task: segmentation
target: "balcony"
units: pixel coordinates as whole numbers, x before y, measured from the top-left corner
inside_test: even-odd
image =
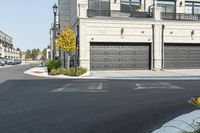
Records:
[[[161,13],[161,18],[164,20],[180,20],[195,21],[199,21],[200,19],[200,14],[196,14],[192,15],[192,14],[178,13]]]
[[[102,10],[88,9],[87,12],[88,17],[112,17],[129,18],[153,18],[153,13],[151,12],[145,12],[135,11],[131,13],[129,12],[124,12],[116,10],[110,10],[112,11],[106,10]],[[166,20],[175,20],[192,21],[200,21],[200,14],[196,14],[192,15],[194,14],[177,13],[166,13],[162,12],[161,15],[161,19]]]
[[[88,9],[87,12],[87,16],[90,17],[98,17],[96,16],[105,17],[123,17],[127,18],[131,17],[146,18],[152,18],[153,16],[154,15],[150,12],[137,12],[139,11],[135,12],[131,12],[133,13],[127,12],[123,12],[115,10],[110,10],[112,11],[106,10],[100,10]]]

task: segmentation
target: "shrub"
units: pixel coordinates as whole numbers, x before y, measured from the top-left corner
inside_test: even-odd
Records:
[[[196,97],[198,98],[190,98],[188,101],[189,104],[192,104],[198,108],[200,108],[200,97]]]
[[[51,72],[52,69],[57,69],[61,67],[61,61],[59,60],[54,61],[52,60],[48,60],[44,62],[44,64],[47,68],[49,73],[50,72]]]
[[[77,75],[79,76],[87,72],[87,69],[82,67],[79,67],[77,70]]]
[[[50,71],[50,75],[58,75],[63,74],[63,70],[61,69],[53,69]]]
[[[69,76],[79,76],[87,72],[87,69],[85,68],[79,67],[75,68],[74,67],[70,68],[58,69],[53,69],[50,71],[50,75],[57,75],[61,74]],[[77,74],[76,72],[77,70]]]
[[[76,67],[78,68],[73,67],[72,68],[66,69],[65,68],[63,74],[69,76],[79,76],[87,72],[87,69],[82,67]]]

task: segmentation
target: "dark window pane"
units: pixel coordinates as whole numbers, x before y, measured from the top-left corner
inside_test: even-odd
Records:
[[[88,3],[88,16],[110,16],[110,0],[89,0]]]
[[[200,2],[186,2],[185,6],[186,4],[185,9],[185,13],[190,14],[200,14]]]
[[[173,1],[157,1],[157,6],[160,7],[161,7],[161,12],[171,13],[175,13],[175,2]]]
[[[89,9],[100,10],[110,10],[110,0],[89,0],[88,4],[89,3],[88,9],[89,7]]]
[[[141,3],[141,0],[131,0],[131,2],[128,0],[121,0],[121,11],[129,12],[130,10],[135,11],[138,9]]]

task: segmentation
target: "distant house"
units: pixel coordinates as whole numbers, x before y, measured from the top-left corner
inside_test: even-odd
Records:
[[[20,57],[20,51],[18,51],[14,48],[13,43],[13,38],[1,31],[0,32],[0,57],[3,57],[13,59],[19,59]]]

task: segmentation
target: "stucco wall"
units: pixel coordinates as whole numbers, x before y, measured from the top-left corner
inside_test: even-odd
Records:
[[[126,20],[106,19],[95,18],[91,19],[81,19],[80,22],[80,64],[85,67],[90,68],[90,42],[124,42],[137,43],[137,42],[152,43],[154,37],[154,44],[155,66],[157,69],[161,69],[162,51],[161,53],[162,47],[162,25],[165,25],[164,32],[164,43],[195,43],[200,44],[200,25],[198,22],[182,21],[155,21],[151,19],[147,20],[141,19],[130,19]],[[121,35],[121,31],[122,27],[124,29],[124,33],[125,34]],[[155,26],[153,35],[153,30],[152,25],[156,25]],[[195,34],[191,35],[191,33],[193,30]]]

